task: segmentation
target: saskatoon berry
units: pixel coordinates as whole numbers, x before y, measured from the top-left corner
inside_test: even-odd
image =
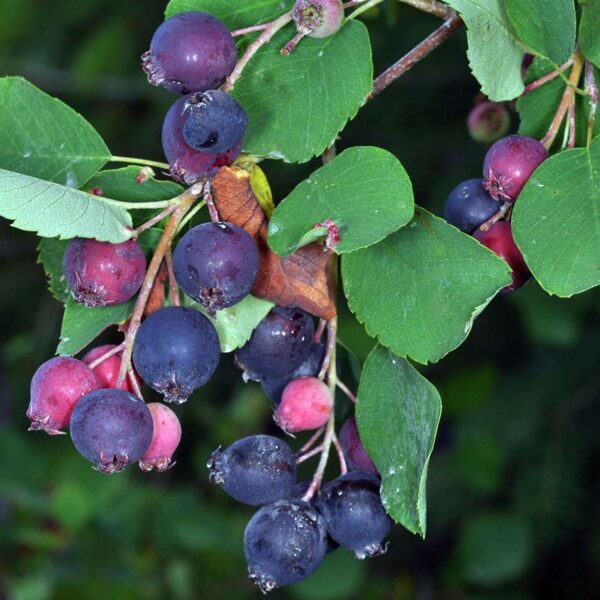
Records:
[[[315,509],[308,504],[297,500],[281,500],[263,507],[253,516],[246,528],[244,535],[244,548],[250,578],[264,594],[279,587],[301,581],[313,573],[321,563],[325,555],[327,546],[327,532],[323,519]]]
[[[308,356],[290,375],[279,378],[263,377],[260,381],[262,389],[269,398],[273,404],[278,405],[281,401],[281,397],[284,389],[291,381],[300,377],[314,377],[318,375],[325,355],[326,349],[325,344],[320,342],[314,342],[311,346],[310,352]]]
[[[83,396],[102,387],[101,381],[82,361],[69,357],[55,357],[42,364],[37,370],[32,378],[30,392],[30,401],[26,416],[32,421],[29,430],[42,430],[51,435],[59,434],[61,430],[68,426],[74,406]]]
[[[92,369],[100,381],[103,388],[116,388],[120,369],[122,352],[119,352],[106,359]],[[92,349],[81,358],[82,362],[88,365],[115,348],[116,346],[111,344],[107,344]],[[127,377],[120,388],[131,393],[136,392]],[[139,386],[141,382],[136,373],[135,376]]]
[[[207,464],[209,471],[209,479],[220,486],[232,497],[242,503],[252,505],[266,504],[289,496],[296,482],[296,465],[295,456],[290,447],[283,441],[269,435],[254,435],[238,440],[224,450],[218,449],[213,452]]]
[[[163,86],[168,90],[177,93],[186,94],[192,92],[200,92],[219,87],[235,67],[237,55],[235,42],[231,34],[224,24],[213,16],[202,12],[184,12],[176,15],[168,19],[159,26],[152,38],[149,51],[142,56],[142,66],[151,84]]]
[[[217,367],[220,357],[220,348],[218,336],[213,326],[205,316],[194,310],[178,307],[167,307],[159,310],[148,317],[139,328],[134,344],[133,359],[136,369],[144,381],[155,390],[163,394],[167,402],[182,403],[197,389],[208,381]]]
[[[498,221],[491,226],[487,231],[476,230],[473,235],[478,241],[491,250],[508,263],[512,271],[512,283],[503,290],[506,292],[514,291],[523,285],[529,278],[531,274],[520,251],[514,242],[510,223],[503,221]]]
[[[356,557],[360,559],[377,555],[386,551],[381,544],[390,531],[392,522],[381,502],[379,491],[380,486],[379,479],[370,474],[358,471],[352,471],[324,485],[317,500],[317,507],[324,519],[330,536],[341,545],[354,551]]]
[[[293,9],[292,15],[298,31],[314,38],[326,38],[337,32],[340,28],[342,24],[344,16],[344,10],[341,0],[297,0]]]
[[[179,420],[175,413],[167,406],[161,403],[149,403],[147,406],[152,416],[153,430],[152,439],[150,445],[141,458],[139,462],[140,468],[145,471],[155,470],[160,472],[165,471],[174,464],[172,461],[172,456],[179,444],[182,432]]]
[[[483,143],[490,143],[495,141],[505,135],[510,126],[510,116],[504,105],[499,103],[488,101],[484,101],[476,105],[468,115],[467,122],[469,133],[474,140]]]
[[[501,139],[494,143],[485,155],[483,167],[484,185],[494,199],[501,199],[514,202],[525,184],[533,172],[548,156],[547,150],[539,141],[527,136],[513,135]]]
[[[153,428],[151,413],[144,402],[128,392],[116,389],[103,389],[89,393],[77,403],[71,417],[70,430],[72,440],[78,452],[94,464],[99,472],[110,473],[119,471],[142,457],[151,443]]]
[[[339,435],[339,441],[348,466],[352,470],[362,471],[374,475],[378,475],[377,469],[361,443],[355,418],[353,414],[345,421],[340,430]]]
[[[280,378],[290,374],[304,362],[310,352],[314,330],[314,323],[312,317],[301,309],[275,306],[259,324],[253,332],[249,340],[237,353],[238,361],[244,369],[248,377],[259,380],[264,377]]]
[[[500,208],[500,204],[490,196],[483,186],[483,180],[481,178],[467,180],[455,188],[448,196],[445,202],[443,212],[444,219],[449,223],[464,232],[470,234],[478,227],[497,213]]]
[[[67,284],[76,302],[84,304],[88,307],[105,306],[120,304],[132,298],[139,290],[144,278],[146,267],[146,260],[142,250],[136,241],[132,240],[117,244],[82,238],[74,238],[68,243],[63,259],[63,268]]]
[[[213,90],[202,93],[192,94],[187,101],[186,106],[187,117],[183,127],[183,136],[187,144],[200,152],[215,154],[226,151],[241,142],[248,123],[248,119],[245,111],[235,99],[224,92],[217,90]]]
[[[178,99],[171,107],[167,113],[162,128],[162,145],[165,156],[169,164],[172,177],[188,185],[192,184],[202,177],[208,177],[214,175],[220,167],[232,164],[242,150],[239,143],[220,153],[199,152],[187,144],[183,135],[183,129],[188,115],[186,107],[191,95]]]
[[[236,304],[248,295],[254,284],[259,269],[259,256],[256,243],[252,237],[240,227],[227,223],[217,222],[198,225],[185,234],[178,244],[173,255],[174,272],[177,282],[187,295],[201,304],[214,316],[217,310]]]
[[[333,398],[328,386],[316,377],[303,377],[291,381],[283,391],[281,402],[275,412],[275,421],[285,432],[292,433],[307,430],[317,429],[327,423],[333,408]]]

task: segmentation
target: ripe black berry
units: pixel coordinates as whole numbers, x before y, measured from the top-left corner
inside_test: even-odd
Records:
[[[193,228],[182,237],[173,254],[174,271],[177,282],[187,295],[204,306],[213,315],[220,309],[236,304],[248,295],[254,284],[259,269],[259,255],[254,238],[241,228],[231,224],[220,223],[204,223]]]
[[[208,381],[217,367],[220,356],[220,348],[218,336],[213,326],[205,316],[195,310],[178,307],[167,307],[159,310],[147,318],[139,328],[134,344],[133,359],[137,372],[148,385],[165,396],[165,401],[179,403],[184,402],[193,392]]]
[[[478,227],[497,213],[500,208],[500,203],[492,198],[483,187],[483,178],[467,180],[455,188],[448,196],[444,205],[443,214],[445,220],[464,232],[470,234]]]
[[[356,557],[360,559],[380,554],[385,551],[381,543],[389,533],[392,523],[381,502],[379,491],[380,485],[378,478],[360,471],[352,471],[324,485],[317,500],[317,507],[324,519],[330,536],[341,545],[353,550]]]
[[[239,440],[223,450],[219,449],[213,452],[207,464],[210,480],[219,485],[231,496],[240,502],[251,505],[266,504],[289,496],[296,482],[296,463],[294,454],[287,444],[275,437],[264,435],[254,435]]]
[[[159,26],[152,38],[149,51],[142,56],[142,65],[151,84],[163,86],[170,91],[183,94],[203,91],[219,87],[235,67],[237,55],[235,42],[231,34],[224,24],[212,15],[201,12],[184,12],[176,15],[168,19]]]
[[[235,99],[224,92],[216,90],[212,90],[201,93],[191,94],[186,103],[187,118],[183,127],[183,136],[187,144],[200,152],[216,154],[227,151],[235,145],[241,142],[248,123],[248,119],[245,111]]]
[[[317,511],[308,504],[298,500],[281,500],[261,508],[252,518],[246,528],[244,535],[244,547],[250,579],[265,593],[279,587],[301,581],[313,573],[321,563],[325,555],[327,547],[327,533],[324,521]]]
[[[264,377],[280,378],[290,374],[308,357],[314,332],[314,325],[313,318],[300,308],[287,308],[275,306],[259,324],[254,331],[250,339],[237,353],[237,358],[249,377],[259,380]]]
[[[70,425],[71,438],[77,450],[87,459],[93,463],[100,472],[111,473],[119,471],[129,464],[138,461],[150,445],[153,431],[152,416],[145,403],[126,391],[115,389],[102,389],[90,393],[83,397],[76,405],[71,416]]]

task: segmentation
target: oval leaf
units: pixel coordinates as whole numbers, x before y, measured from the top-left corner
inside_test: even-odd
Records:
[[[435,362],[460,345],[468,335],[475,318],[487,305],[499,290],[510,283],[508,265],[473,239],[419,207],[411,224],[369,248],[344,255],[342,262],[342,278],[349,306],[371,335],[377,336],[380,342],[400,356],[408,356],[421,363]]]
[[[582,5],[582,13],[579,31],[579,38],[582,51],[587,59],[594,63],[600,69],[600,0],[586,0]]]
[[[0,78],[0,111],[2,115],[2,126],[0,130],[0,167],[77,188],[86,181],[110,159],[111,154],[100,136],[88,122],[72,109],[60,101],[46,94],[27,81],[19,77]]]
[[[383,149],[372,147],[356,147],[345,150],[331,162],[315,171],[311,176],[296,187],[287,198],[278,205],[269,223],[269,245],[279,255],[289,255],[305,242],[315,241],[308,234],[320,232],[313,225],[331,219],[339,229],[340,242],[332,248],[337,253],[350,252],[374,244],[406,224],[413,215],[414,201],[411,182],[401,163],[390,153]]]
[[[13,225],[19,229],[36,232],[40,237],[58,237],[63,238],[84,237],[117,243],[131,238],[131,217],[127,211],[102,198],[64,186],[6,170],[0,169],[0,215],[14,221]]]
[[[381,495],[384,506],[392,518],[412,532],[425,536],[426,524],[426,488],[427,470],[441,414],[441,399],[435,387],[417,372],[407,360],[396,356],[381,346],[376,346],[365,362],[359,387],[356,414],[361,440],[382,477]]]
[[[566,150],[548,158],[533,174],[523,189],[514,208],[512,220],[514,238],[535,278],[547,292],[564,297],[579,293],[600,284],[600,137],[596,137],[590,147]]]
[[[63,271],[63,257],[68,241],[55,238],[42,238],[38,247],[38,263],[42,265],[48,281],[48,288],[52,295],[59,301],[65,305],[70,296],[69,291]]]

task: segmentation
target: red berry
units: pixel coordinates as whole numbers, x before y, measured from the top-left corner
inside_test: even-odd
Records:
[[[100,381],[103,388],[117,388],[117,382],[121,363],[122,351],[111,356],[92,369]],[[116,345],[108,344],[94,348],[84,355],[82,360],[87,366],[116,347]],[[136,393],[127,377],[120,388],[131,393]],[[139,386],[141,386],[141,380],[136,372],[135,376]]]
[[[505,135],[510,126],[510,116],[507,110],[503,104],[489,101],[484,101],[476,105],[468,115],[467,122],[469,133],[474,140],[484,143],[490,143],[495,141]]]
[[[74,238],[68,244],[63,259],[63,267],[67,283],[76,302],[85,304],[87,307],[104,306],[119,304],[131,299],[138,291],[144,278],[146,267],[145,255],[136,241],[132,240],[117,244],[82,238]]]
[[[153,425],[153,433],[150,445],[140,460],[139,465],[142,470],[147,471],[155,470],[160,472],[165,471],[172,465],[172,456],[179,444],[182,432],[180,423],[176,414],[168,407],[161,403],[150,403],[147,406],[151,413]]]
[[[378,472],[374,464],[364,448],[360,439],[355,417],[352,415],[345,421],[340,430],[339,435],[339,441],[348,466],[352,470],[356,470],[378,475]]]
[[[37,370],[32,378],[30,400],[26,416],[32,421],[29,430],[42,430],[51,435],[59,434],[61,430],[68,426],[74,406],[83,396],[90,392],[103,388],[99,378],[82,361],[69,357],[55,357],[42,364]]]
[[[333,408],[333,399],[330,390],[322,381],[315,377],[303,377],[291,381],[284,389],[280,405],[276,408],[275,420],[282,429],[289,433],[316,429],[326,424]]]
[[[510,223],[503,221],[498,221],[491,226],[487,231],[476,230],[473,235],[478,241],[491,250],[508,263],[512,271],[512,283],[502,290],[506,292],[514,291],[523,285],[529,278],[531,274],[520,251],[514,242]]]

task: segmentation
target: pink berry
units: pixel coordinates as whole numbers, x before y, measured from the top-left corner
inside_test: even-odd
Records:
[[[146,271],[146,260],[143,251],[135,240],[130,240],[117,244],[82,238],[74,238],[68,243],[63,259],[63,268],[68,286],[76,302],[84,304],[88,307],[115,305],[125,302],[133,297],[140,288]]]
[[[378,472],[374,464],[364,448],[360,439],[355,417],[352,415],[345,421],[340,430],[339,435],[339,441],[349,469],[366,472],[377,476]]]
[[[512,271],[512,283],[503,290],[505,292],[510,292],[515,290],[522,286],[529,278],[531,274],[520,251],[514,242],[510,223],[503,221],[498,221],[491,226],[487,231],[477,230],[472,234],[479,242],[491,250],[508,263]]]
[[[117,388],[117,382],[121,363],[122,351],[106,359],[92,369],[100,381],[103,388]],[[105,354],[117,346],[112,344],[107,344],[92,349],[82,357],[82,362],[88,365]],[[131,393],[136,393],[127,377],[120,388]],[[141,380],[136,372],[135,376],[138,384],[141,387]]]
[[[289,433],[316,429],[326,424],[333,408],[333,400],[330,390],[322,381],[315,377],[303,377],[291,381],[284,389],[280,405],[276,408],[275,420],[282,429]]]
[[[507,110],[503,104],[489,101],[484,101],[476,105],[468,115],[467,122],[469,133],[474,140],[483,143],[491,143],[497,140],[506,134],[510,126],[510,116]]]
[[[55,357],[42,364],[34,374],[31,384],[30,402],[26,415],[32,421],[29,430],[42,430],[51,435],[60,434],[61,430],[68,426],[74,406],[83,396],[91,392],[103,388],[100,380],[82,361],[69,357]]]
[[[180,423],[176,414],[168,407],[161,403],[150,403],[147,406],[151,413],[153,425],[153,431],[152,440],[147,450],[139,461],[140,468],[145,471],[155,470],[160,472],[165,471],[173,464],[172,460],[172,456],[179,444],[182,432]]]
[[[311,37],[316,38],[325,38],[331,36],[339,30],[343,22],[344,16],[344,8],[341,0],[297,0],[293,9],[292,15],[298,31]]]

